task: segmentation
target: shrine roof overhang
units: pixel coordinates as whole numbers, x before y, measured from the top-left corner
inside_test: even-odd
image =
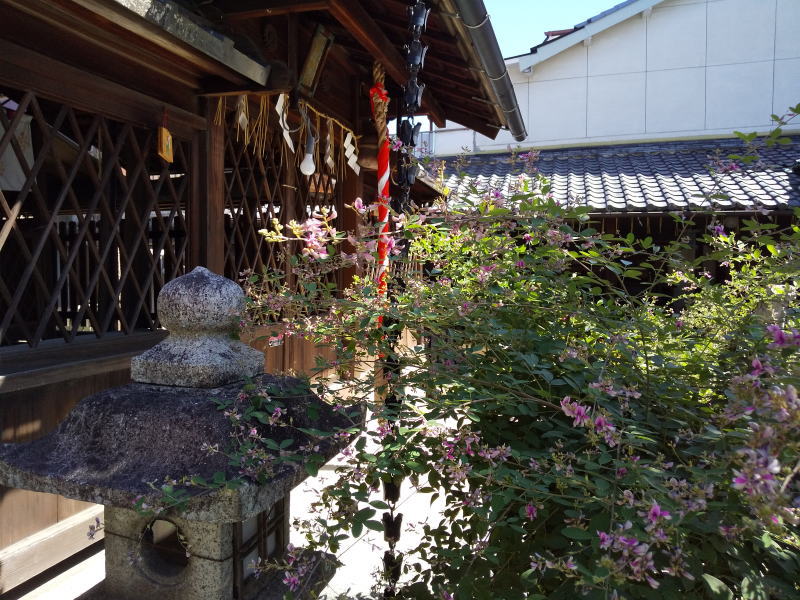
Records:
[[[377,61],[386,69],[388,91],[398,97],[409,76],[402,46],[410,40],[407,14],[408,0],[216,0],[210,3],[188,0],[5,0],[0,8],[0,38],[22,45],[147,93],[161,97],[189,110],[198,96],[222,90],[269,91],[277,88],[269,72],[276,62],[265,50],[261,33],[271,24],[283,32],[290,15],[307,31],[321,24],[333,35],[337,68],[343,65],[359,74],[364,83],[371,83],[372,65]],[[494,139],[502,128],[524,138],[524,124],[482,0],[427,0],[432,10],[422,40],[429,48],[419,80],[426,85],[421,111],[440,127],[450,120]],[[300,47],[301,62],[306,48]]]
[[[419,80],[426,85],[421,112],[428,115],[437,126],[444,126],[445,121],[453,121],[494,139],[501,129],[509,129],[517,139],[525,139],[525,131],[516,98],[486,10],[482,0],[428,0],[431,12],[426,29],[421,38],[428,50]],[[276,20],[291,14],[301,15],[303,19],[322,24],[334,34],[336,43],[348,54],[350,60],[369,74],[374,61],[382,64],[391,83],[398,91],[409,79],[402,48],[410,39],[407,12],[409,0],[222,0],[205,9],[208,14],[215,14],[224,22],[235,23]]]

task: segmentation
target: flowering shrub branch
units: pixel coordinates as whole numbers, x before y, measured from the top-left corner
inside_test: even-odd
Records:
[[[311,285],[325,262],[369,266],[375,231],[368,222],[369,210],[357,201],[352,208],[365,219],[359,234],[350,237],[356,252],[349,255],[325,226],[298,226],[295,237],[308,245],[299,269],[302,288],[315,294],[289,294],[287,288],[264,289],[259,278],[251,280],[255,318],[293,316],[289,331],[335,348],[335,368],[337,388],[321,380],[318,391],[343,403],[342,385],[350,397],[370,398],[376,383],[363,375],[363,366],[394,350],[389,343],[405,331],[415,340],[396,354],[401,365],[393,389],[405,395],[399,408],[371,407],[379,423],[344,454],[348,462],[335,485],[325,489],[307,534],[309,545],[336,551],[347,530],[357,537],[365,527],[390,533],[393,525],[372,518],[385,504],[370,497],[382,482],[408,477],[416,489],[445,501],[442,521],[421,526],[421,542],[403,556],[404,595],[422,598],[634,598],[674,598],[683,593],[702,597],[795,598],[800,594],[800,542],[797,525],[800,502],[800,412],[796,393],[800,316],[791,301],[797,294],[799,228],[779,229],[763,219],[748,220],[740,233],[710,230],[702,239],[712,254],[689,260],[684,241],[614,236],[595,229],[585,209],[557,206],[549,197],[548,182],[540,176],[510,199],[491,192],[477,205],[404,216],[397,236],[409,244],[408,260],[393,259],[405,276],[391,304],[376,297],[373,282],[366,276],[339,298],[333,289]],[[703,268],[710,258],[726,266],[727,276],[715,280]],[[689,217],[675,216],[678,227],[693,227]],[[325,253],[308,234],[325,236]]]

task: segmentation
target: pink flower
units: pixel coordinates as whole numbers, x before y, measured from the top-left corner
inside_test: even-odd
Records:
[[[529,520],[533,520],[536,518],[537,514],[537,509],[533,504],[529,503],[528,503],[525,508],[526,515]]]
[[[615,436],[616,428],[612,422],[602,415],[599,416],[594,419],[594,427],[597,434],[602,435],[607,444],[611,447],[615,447],[617,444],[617,440]]]
[[[283,583],[293,592],[297,590],[300,585],[300,581],[298,577],[294,574],[286,573],[283,579]]]
[[[767,332],[773,337],[773,342],[769,344],[768,348],[782,348],[798,342],[798,337],[796,332],[791,341],[786,333],[777,325],[772,325],[767,326]]]
[[[671,519],[671,516],[669,512],[662,510],[660,506],[654,501],[647,514],[647,518],[653,525],[662,519],[667,520]]]
[[[597,534],[600,540],[600,549],[608,549],[613,544],[614,540],[614,536],[604,532],[598,531],[597,530]]]
[[[590,421],[590,409],[576,402],[572,402],[570,397],[568,395],[562,399],[561,404],[562,410],[566,416],[574,418],[573,426],[586,426]]]

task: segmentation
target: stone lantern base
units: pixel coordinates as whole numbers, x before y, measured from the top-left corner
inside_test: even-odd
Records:
[[[144,598],[157,598],[164,600],[232,600],[234,572],[233,524],[191,521],[171,516],[162,520],[144,516],[132,510],[107,506],[105,515],[106,576],[104,590],[108,596],[121,600],[140,600]],[[155,531],[160,524],[164,530],[174,525],[173,539],[155,540],[152,537],[164,533]]]

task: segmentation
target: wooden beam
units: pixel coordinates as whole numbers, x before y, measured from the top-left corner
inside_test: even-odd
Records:
[[[401,86],[405,85],[408,80],[408,72],[406,68],[405,61],[399,50],[388,38],[381,28],[363,7],[358,0],[330,0],[330,12],[376,60],[382,64],[388,76]],[[423,98],[423,109],[437,126],[444,127],[445,123],[445,112],[439,104],[431,90],[426,89]]]
[[[476,115],[457,109],[450,109],[447,116],[453,121],[472,129],[492,139],[496,138],[498,133],[502,128],[497,125],[483,121]]]
[[[257,18],[324,10],[328,9],[329,0],[242,0],[235,2],[228,1],[221,6],[226,19],[233,21]]]
[[[162,61],[168,64],[174,63],[183,67],[206,74],[219,76],[233,82],[242,83],[248,79],[212,57],[181,41],[160,27],[143,19],[120,3],[101,0],[2,0],[9,6],[33,16],[57,29],[68,29],[73,35],[83,38],[87,44],[93,42],[102,46],[104,52],[127,53],[130,60]],[[147,53],[146,59],[135,55]]]
[[[7,398],[6,394],[83,378],[98,376],[109,373],[129,370],[131,358],[151,348],[167,336],[164,331],[149,333],[140,333],[97,340],[75,342],[70,345],[70,352],[66,353],[62,345],[55,345],[44,343],[37,349],[11,347],[3,349],[0,353],[0,407]]]
[[[130,122],[136,125],[148,128],[156,127],[161,123],[165,102],[134,91],[129,88],[100,78],[45,56],[0,39],[0,84],[12,87],[20,87],[79,109]],[[196,130],[206,129],[205,119],[193,113],[168,105],[170,128],[175,135],[182,138],[190,138]]]
[[[98,532],[93,541],[87,538],[88,526],[94,524],[96,518],[103,518],[103,506],[94,506],[20,541],[0,551],[0,590],[7,591],[62,561],[79,551],[89,547],[104,537],[102,530]],[[102,565],[102,557],[98,558]]]

